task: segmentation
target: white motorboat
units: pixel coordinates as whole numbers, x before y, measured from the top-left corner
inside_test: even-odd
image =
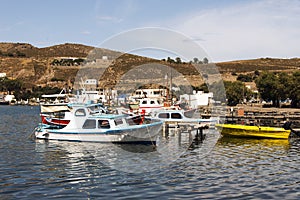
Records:
[[[74,104],[70,113],[70,122],[65,127],[61,128],[60,126],[40,124],[35,131],[35,136],[37,139],[56,140],[78,141],[97,142],[129,143],[148,143],[155,144],[158,134],[162,127],[163,122],[157,119],[147,118],[143,116],[134,116],[110,114],[98,113],[92,112],[88,107]]]
[[[194,118],[188,117],[185,114],[186,111],[182,110],[177,110],[163,109],[159,109],[161,110],[156,110],[152,115],[153,118],[161,120],[166,123],[174,123],[189,124],[193,124],[210,125],[217,122],[217,120],[215,119],[210,119]],[[190,114],[188,110],[187,113],[189,113]]]

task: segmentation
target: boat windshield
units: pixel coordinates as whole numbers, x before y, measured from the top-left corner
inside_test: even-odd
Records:
[[[84,109],[78,109],[77,111],[76,109],[75,116],[85,116],[86,114]]]

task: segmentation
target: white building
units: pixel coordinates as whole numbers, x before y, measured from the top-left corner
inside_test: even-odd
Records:
[[[84,86],[86,90],[96,90],[98,83],[99,82],[95,79],[87,79],[86,81],[85,79]]]
[[[0,73],[0,78],[2,78],[6,77],[6,73]]]
[[[15,99],[15,96],[13,95],[6,95],[4,98],[5,101],[10,102]]]
[[[180,95],[180,102],[182,103],[186,103],[192,108],[198,108],[200,106],[207,106],[210,102],[210,101],[213,97],[213,93],[205,93],[202,91],[193,91],[193,94],[188,94]]]

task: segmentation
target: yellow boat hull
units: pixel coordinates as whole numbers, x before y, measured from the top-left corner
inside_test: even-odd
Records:
[[[291,131],[290,130],[286,130],[283,128],[272,127],[256,126],[239,125],[233,124],[216,124],[215,126],[221,133],[223,135],[238,137],[257,138],[281,139],[288,139]]]

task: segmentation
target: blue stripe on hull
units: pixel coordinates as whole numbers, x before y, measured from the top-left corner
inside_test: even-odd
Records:
[[[110,141],[106,141],[108,142],[102,141],[103,142],[95,141],[89,141],[75,140],[59,139],[57,139],[37,138],[39,140],[48,140],[63,141],[72,142],[93,143],[106,143],[123,144],[134,144],[151,145],[156,145],[156,141],[112,141],[114,142]]]

